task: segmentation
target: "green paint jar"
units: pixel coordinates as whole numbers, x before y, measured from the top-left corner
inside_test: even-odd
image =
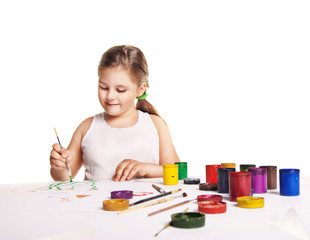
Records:
[[[248,172],[248,168],[250,167],[254,167],[255,169],[256,165],[254,164],[240,164],[240,172]]]
[[[179,180],[183,180],[183,179],[187,178],[187,162],[176,162],[174,163],[178,165],[178,178]]]
[[[203,227],[205,224],[205,214],[197,212],[187,212],[185,213],[178,213],[171,215],[171,219],[172,219],[170,223],[171,226],[179,228],[196,228]]]

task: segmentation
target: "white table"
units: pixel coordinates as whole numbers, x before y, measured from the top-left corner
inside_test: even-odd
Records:
[[[182,211],[187,207],[192,211],[198,211],[197,201],[193,202],[150,217],[146,215],[154,211],[188,199],[193,199],[202,194],[216,194],[216,192],[204,191],[199,190],[198,185],[185,185],[182,180],[175,186],[165,186],[161,178],[154,179],[139,179],[125,182],[101,181],[96,182],[97,190],[90,190],[90,182],[75,187],[75,190],[48,190],[32,192],[33,189],[44,186],[51,183],[39,183],[19,185],[0,185],[1,196],[0,201],[1,211],[0,230],[0,239],[99,239],[156,239],[154,235],[167,223],[171,220],[171,214]],[[278,190],[270,191],[265,194],[257,194],[253,196],[260,196],[265,198],[265,207],[258,209],[245,209],[237,207],[236,203],[228,201],[228,194],[222,194],[227,204],[227,212],[222,214],[206,214],[206,223],[204,227],[193,229],[183,229],[170,227],[160,234],[157,239],[237,239],[241,240],[256,239],[274,239],[289,240],[308,239],[297,237],[302,235],[304,231],[309,237],[310,229],[310,177],[301,179],[301,194],[297,197],[288,197],[280,196]],[[153,192],[153,194],[142,197],[134,197],[131,202],[150,196],[160,194],[152,187],[153,183],[168,191],[181,188],[182,192],[173,194],[173,197],[185,192],[189,195],[185,198],[178,198],[173,201],[149,207],[133,212],[120,215],[115,212],[103,211],[102,206],[102,201],[110,198],[110,192],[116,190],[132,190],[136,193],[141,192]],[[75,197],[82,194],[92,195],[84,198]]]

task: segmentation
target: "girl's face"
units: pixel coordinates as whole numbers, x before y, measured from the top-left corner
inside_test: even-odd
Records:
[[[101,70],[99,78],[98,93],[99,100],[106,113],[111,116],[119,116],[124,114],[130,111],[135,109],[134,104],[136,97],[142,95],[144,92],[146,87],[144,83],[140,88],[131,78],[131,77],[126,70],[119,68],[108,68]]]

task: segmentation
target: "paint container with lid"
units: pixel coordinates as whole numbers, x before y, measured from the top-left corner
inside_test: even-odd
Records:
[[[174,164],[166,164],[168,165],[163,165],[163,173],[164,185],[177,185],[178,183],[178,165]]]
[[[227,206],[226,202],[212,201],[202,201],[198,202],[198,212],[210,214],[214,214],[225,213],[227,208]]]
[[[251,172],[251,184],[253,192],[254,193],[266,193],[267,191],[267,169],[265,168],[254,168],[250,167],[249,169],[248,167],[248,172]]]
[[[298,169],[281,169],[279,170],[280,180],[280,195],[285,196],[298,196],[300,193],[300,170]]]
[[[254,164],[240,164],[240,172],[247,172],[249,167],[256,167],[256,165]]]
[[[234,172],[235,170],[235,168],[219,168],[217,169],[218,173],[217,172],[218,180],[218,192],[221,193],[229,193],[229,181],[228,176],[229,172]]]
[[[251,173],[249,172],[229,172],[229,200],[235,202],[237,201],[237,197],[246,196],[251,196]]]
[[[216,183],[218,182],[217,175],[217,169],[222,167],[220,166],[222,165],[206,165],[206,183]]]
[[[221,167],[224,168],[236,168],[236,164],[234,163],[221,163]]]
[[[260,168],[266,168],[267,170],[267,190],[272,190],[277,189],[277,166],[260,166]]]
[[[187,178],[187,162],[176,162],[174,163],[178,165],[178,178],[179,180],[183,180],[183,179]]]
[[[204,201],[217,201],[222,202],[223,198],[222,195],[212,194],[201,194],[203,195],[198,195],[197,198],[197,202]]]
[[[205,225],[205,214],[197,212],[186,212],[184,213],[179,213],[173,214],[171,215],[171,219],[170,226],[176,227],[179,228],[196,228],[201,227]]]

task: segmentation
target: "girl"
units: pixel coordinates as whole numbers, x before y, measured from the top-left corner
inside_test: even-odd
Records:
[[[50,154],[51,176],[56,181],[70,180],[66,168],[65,161],[69,164],[73,179],[81,167],[85,165],[85,180],[112,179],[116,181],[130,180],[134,177],[162,177],[163,173],[162,165],[180,161],[173,145],[168,128],[155,109],[145,98],[147,97],[146,90],[148,86],[148,68],[146,60],[141,50],[132,46],[125,45],[112,47],[103,54],[98,67],[98,74],[99,78],[98,91],[99,101],[103,108],[104,112],[84,120],[75,131],[67,149],[62,149],[58,143],[54,144]],[[134,103],[136,98],[138,99],[135,108]]]

